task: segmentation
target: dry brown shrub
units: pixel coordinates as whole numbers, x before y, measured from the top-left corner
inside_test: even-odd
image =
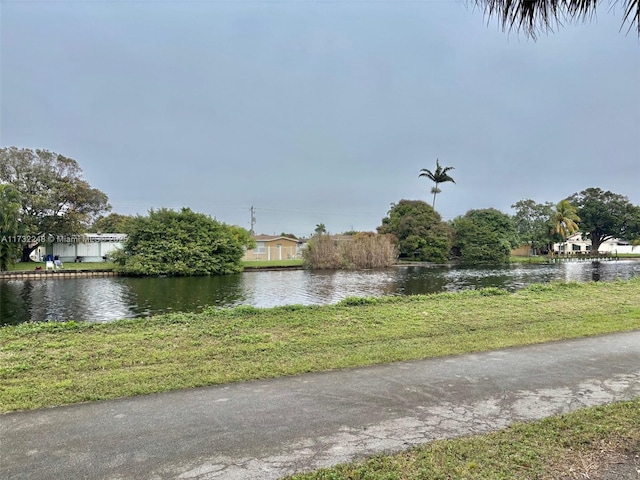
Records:
[[[398,257],[398,248],[394,235],[377,234],[368,232],[358,234],[352,237],[333,237],[327,234],[316,235],[310,241],[308,247],[303,255],[307,267],[313,269],[368,269],[389,267],[395,263]]]

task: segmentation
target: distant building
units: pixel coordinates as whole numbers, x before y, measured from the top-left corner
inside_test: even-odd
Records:
[[[300,240],[282,236],[256,235],[254,238],[256,242],[256,247],[246,251],[242,261],[268,261],[294,259],[301,258],[301,253],[304,243]]]
[[[32,260],[41,261],[45,257],[50,255],[64,262],[97,262],[106,261],[110,253],[117,249],[122,247],[127,238],[127,234],[117,233],[86,233],[88,234],[48,236],[49,241],[42,245],[32,252]]]
[[[553,250],[555,254],[578,255],[587,255],[591,254],[591,249],[592,245],[590,239],[585,239],[580,231],[566,238],[565,242],[553,244]],[[598,253],[603,254],[627,254],[631,253],[640,254],[640,246],[634,246],[622,239],[611,239],[602,243],[598,249]]]

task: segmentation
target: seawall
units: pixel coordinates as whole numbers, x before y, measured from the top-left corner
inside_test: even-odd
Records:
[[[114,277],[119,275],[111,270],[36,270],[31,271],[22,271],[0,272],[0,281],[7,280],[41,280],[67,278],[81,278],[104,277]]]

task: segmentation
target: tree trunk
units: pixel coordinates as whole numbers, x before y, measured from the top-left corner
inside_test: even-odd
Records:
[[[30,255],[37,246],[31,246],[27,245],[23,247],[22,252],[21,262],[30,262],[31,260]]]
[[[592,247],[591,248],[592,254],[596,255],[598,254],[598,250],[602,244],[606,241],[617,237],[613,235],[609,235],[600,233],[589,232],[589,237],[591,240]]]
[[[604,240],[604,236],[598,235],[590,234],[591,242],[591,254],[596,256],[598,255],[598,251],[600,247]]]
[[[438,188],[438,182],[435,182],[434,193],[432,205],[432,207],[435,211],[435,202]]]

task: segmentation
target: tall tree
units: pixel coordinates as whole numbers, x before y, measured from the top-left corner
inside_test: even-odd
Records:
[[[82,171],[76,160],[45,150],[19,149],[15,147],[0,148],[0,182],[12,185],[20,194],[21,206],[19,216],[19,222],[23,232],[27,239],[83,233],[96,216],[110,209],[107,200],[107,195],[97,189],[91,187],[89,183],[82,178]],[[29,241],[22,244],[22,261],[28,261],[30,253],[42,242]]]
[[[592,244],[592,252],[596,253],[602,243],[610,239],[617,238],[632,241],[640,237],[640,207],[631,204],[627,197],[622,195],[596,188],[589,188],[574,194],[567,200],[577,206],[577,212],[581,219],[580,228]]]
[[[579,230],[578,224],[581,220],[580,216],[576,213],[576,208],[570,201],[565,199],[559,202],[551,218],[551,233],[561,237],[563,244],[569,235],[571,235]]]
[[[19,252],[19,245],[21,233],[19,224],[20,200],[19,192],[12,185],[6,184],[0,184],[0,271],[7,270],[10,265],[14,262]]]
[[[513,30],[522,31],[530,37],[535,39],[540,32],[552,31],[557,26],[562,26],[563,22],[584,21],[595,17],[598,4],[604,3],[597,0],[475,0],[477,5],[482,8],[488,17],[497,17],[503,29],[509,31]],[[629,31],[635,27],[640,36],[640,0],[622,0],[623,26],[627,22]],[[613,5],[619,1],[613,0]]]
[[[319,223],[321,224],[316,224],[316,228],[314,230],[315,234],[324,234],[328,232],[324,223]]]
[[[551,241],[549,223],[554,211],[554,206],[550,201],[540,205],[531,199],[523,199],[511,206],[516,212],[513,217],[516,228],[520,237],[521,242],[530,245],[531,249],[536,253],[546,247]]]
[[[431,193],[433,193],[433,197],[432,208],[435,208],[435,203],[436,195],[442,191],[438,187],[439,184],[449,182],[455,183],[454,179],[447,173],[455,168],[453,167],[441,167],[439,163],[439,158],[436,161],[436,168],[433,172],[428,169],[421,169],[421,174],[420,172],[419,177],[426,177],[435,183],[435,186],[431,188]]]
[[[417,260],[442,263],[447,260],[451,244],[451,231],[447,224],[443,222],[440,215],[430,206],[425,202],[418,200],[401,200],[396,204],[392,204],[387,217],[382,219],[382,225],[377,228],[379,233],[395,235],[399,243],[399,252],[401,257]]]
[[[113,233],[127,233],[129,226],[135,217],[116,213],[111,213],[108,215],[99,217],[90,228],[92,232]]]

